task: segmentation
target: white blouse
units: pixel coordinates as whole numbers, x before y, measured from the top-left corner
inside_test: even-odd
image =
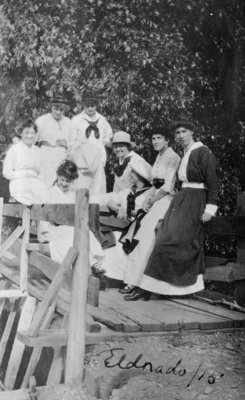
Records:
[[[160,187],[165,191],[170,194],[174,194],[174,187],[176,178],[176,174],[180,161],[180,157],[175,153],[171,147],[168,147],[162,155],[158,154],[158,155],[152,168],[152,180],[155,178],[160,179],[164,179],[165,183]]]
[[[50,145],[55,146],[57,140],[60,139],[66,140],[68,146],[71,145],[72,139],[72,124],[70,119],[64,116],[58,121],[53,117],[51,113],[47,113],[37,118],[36,122],[38,129],[38,137],[37,141],[47,141]]]

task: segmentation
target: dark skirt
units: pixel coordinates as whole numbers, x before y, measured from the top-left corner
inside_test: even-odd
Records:
[[[183,188],[174,198],[165,216],[164,220],[158,229],[155,246],[149,259],[144,273],[150,277],[176,285],[181,286],[191,285],[195,283],[198,275],[204,273],[204,257],[203,242],[204,238],[203,225],[200,219],[204,211],[206,203],[206,191],[203,189]]]

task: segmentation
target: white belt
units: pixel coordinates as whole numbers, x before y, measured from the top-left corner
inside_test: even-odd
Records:
[[[183,182],[182,184],[182,188],[186,188],[188,187],[196,189],[206,189],[206,185],[204,183],[188,182]]]

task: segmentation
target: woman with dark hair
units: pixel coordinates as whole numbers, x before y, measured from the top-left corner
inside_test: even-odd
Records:
[[[41,156],[40,149],[35,145],[37,137],[37,127],[34,121],[29,119],[22,123],[21,130],[21,138],[8,149],[3,166],[3,176],[10,181],[9,190],[12,197],[19,202],[28,205],[41,203],[41,204],[46,202],[48,197],[48,191],[46,186],[41,179]]]
[[[193,136],[195,125],[184,116],[172,124],[176,139],[183,148],[184,154],[178,172],[179,180],[183,183],[180,191],[174,198],[163,220],[158,228],[156,242],[145,269],[144,275],[139,287],[147,291],[166,295],[187,295],[204,289],[203,276],[204,270],[203,223],[210,221],[217,211],[218,187],[215,166],[215,159],[209,148],[199,141],[195,142]],[[138,297],[146,295],[141,291]]]
[[[75,190],[72,189],[72,184],[78,177],[78,172],[76,164],[69,160],[64,160],[59,166],[57,170],[57,177],[53,185],[49,190],[49,203],[59,204],[58,203],[64,204],[66,203],[75,204]],[[42,234],[45,229],[48,233],[49,238],[48,238],[50,250],[51,258],[58,262],[62,262],[68,250],[73,244],[73,240],[74,228],[69,226],[55,226],[51,224],[47,224],[43,223],[42,228]],[[97,263],[103,258],[103,252],[99,243],[91,231],[90,231],[90,265]]]
[[[148,260],[154,245],[156,237],[155,229],[159,220],[163,219],[173,197],[177,170],[180,162],[180,158],[169,145],[172,137],[169,131],[166,127],[162,128],[151,132],[151,139],[154,150],[158,153],[154,164],[152,168],[151,179],[153,186],[147,193],[147,197],[142,207],[146,214],[141,221],[141,225],[134,238],[133,246],[129,249],[128,254],[127,267],[125,268],[124,281],[127,285],[121,292],[125,294],[125,300],[137,300],[138,292],[133,288],[139,286]]]

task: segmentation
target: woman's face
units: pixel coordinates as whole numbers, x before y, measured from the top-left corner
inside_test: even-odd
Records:
[[[93,117],[95,115],[96,111],[96,105],[92,104],[86,104],[88,105],[84,105],[84,110],[86,114],[90,117]]]
[[[65,105],[61,104],[52,104],[51,107],[51,113],[54,119],[58,121],[61,119],[64,114],[65,109]]]
[[[130,175],[130,181],[132,185],[136,184],[140,181],[139,180],[137,173],[132,169],[131,168]]]
[[[72,181],[63,176],[58,176],[57,179],[57,185],[62,192],[67,192],[69,189],[72,182]]]
[[[154,134],[153,136],[152,134],[152,143],[154,150],[160,152],[168,147],[169,141],[162,135],[158,134]]]
[[[24,143],[29,147],[30,147],[36,142],[37,134],[34,128],[34,127],[30,126],[32,127],[25,127],[22,132],[21,134],[21,138]]]
[[[127,145],[123,143],[116,143],[114,144],[113,145],[113,150],[117,157],[118,158],[120,159],[126,157],[129,153],[130,151]]]
[[[183,146],[181,147],[188,147],[193,141],[193,131],[187,128],[183,127],[180,127],[175,130],[175,137],[178,143],[179,143]]]

